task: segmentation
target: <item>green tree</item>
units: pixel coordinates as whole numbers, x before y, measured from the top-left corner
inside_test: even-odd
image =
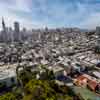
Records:
[[[0,91],[4,90],[6,87],[6,83],[4,82],[2,83],[0,83]]]
[[[94,51],[96,54],[100,54],[100,47],[96,46]]]
[[[3,94],[5,95],[0,96],[0,100],[17,100],[14,94],[9,92],[10,93]]]
[[[32,80],[26,85],[25,89],[26,93],[26,95],[32,94],[34,99],[38,98],[37,99],[37,100],[41,100],[41,99],[45,100],[46,98],[50,96],[51,98],[54,93],[55,95],[55,91],[51,88],[49,83],[47,82],[49,81],[43,80]]]
[[[41,69],[43,69],[45,71],[41,74],[43,75],[39,75],[41,76],[40,79],[49,80],[54,80],[55,78],[54,72],[53,71],[48,69],[48,67],[44,65],[40,65]]]
[[[25,95],[23,99],[24,100],[33,100],[31,99],[36,100],[74,100],[72,99],[73,97],[68,94],[67,95],[67,91],[66,94],[63,94],[63,92],[55,90],[57,89],[52,87],[54,86],[55,85],[56,87],[57,84],[52,82],[55,82],[53,81],[51,82],[46,80],[31,80],[31,82],[30,80],[28,84],[26,84],[25,89]],[[52,86],[51,85],[51,84],[55,84]]]

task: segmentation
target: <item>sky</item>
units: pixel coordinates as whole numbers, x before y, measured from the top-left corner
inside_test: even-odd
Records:
[[[50,28],[63,27],[76,27],[90,29],[95,29],[96,26],[100,26],[100,0],[0,0],[0,22],[2,22],[2,18],[3,16],[6,24],[6,26],[11,27],[9,26],[13,27],[13,25],[14,21],[18,21],[20,24],[21,28],[24,27],[29,28],[27,29],[36,28],[42,28],[46,27],[46,26]],[[0,28],[2,27],[0,23]]]

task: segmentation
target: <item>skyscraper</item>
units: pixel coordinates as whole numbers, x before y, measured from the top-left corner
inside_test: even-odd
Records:
[[[9,37],[9,41],[13,43],[14,40],[12,27],[9,27],[8,30]]]
[[[21,40],[20,27],[19,22],[14,22],[14,40],[18,42],[19,41]]]
[[[7,30],[4,19],[2,16],[2,36],[1,34],[2,40],[3,42],[7,42],[8,41]]]
[[[2,27],[3,31],[6,31],[6,28],[3,16],[2,19]]]
[[[20,27],[18,22],[14,22],[14,28],[15,32],[18,32],[18,34],[20,30],[19,27]]]

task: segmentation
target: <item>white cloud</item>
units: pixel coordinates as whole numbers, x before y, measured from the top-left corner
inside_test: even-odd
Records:
[[[63,25],[67,25],[71,26],[72,25],[76,25],[76,23],[79,27],[79,25],[84,28],[95,28],[98,24],[99,26],[100,20],[100,12],[96,13],[95,10],[98,10],[99,7],[98,6],[99,4],[94,5],[92,4],[86,4],[78,2],[74,3],[70,3],[65,5],[61,4],[48,4],[48,0],[0,0],[0,20],[1,22],[1,17],[4,16],[7,26],[13,26],[13,22],[15,21],[19,21],[21,24],[21,28],[22,26],[25,27],[30,28],[34,27],[39,28],[37,27],[42,27],[46,26],[46,25],[55,27],[56,25],[59,26]],[[24,13],[27,15],[20,15],[20,12]],[[37,1],[37,7],[35,4]],[[75,6],[78,9],[74,9]],[[91,1],[89,0],[88,0],[89,2]],[[59,25],[56,24],[59,23]],[[1,23],[0,26],[1,28]],[[39,22],[38,20],[39,18]],[[9,2],[6,2],[7,1]]]
[[[89,17],[85,19],[80,25],[82,27],[90,29],[95,29],[97,27],[95,26],[100,26],[100,13],[92,13],[92,14],[88,16]]]
[[[24,11],[29,12],[31,11],[32,4],[32,0],[13,0],[15,1],[15,5],[11,6],[11,9],[19,10],[22,11],[20,10]]]
[[[30,28],[34,27],[34,26],[31,20],[27,18],[24,18],[17,14],[12,12],[12,10],[16,11],[29,12],[31,11],[31,3],[32,5],[31,0],[9,0],[11,4],[10,5],[8,1],[8,3],[2,2],[0,2],[0,23],[2,20],[2,15],[4,18],[7,26],[11,26],[12,28],[14,21],[17,21],[21,23],[21,27],[22,26]],[[0,30],[2,26],[1,25],[3,24],[0,24]]]

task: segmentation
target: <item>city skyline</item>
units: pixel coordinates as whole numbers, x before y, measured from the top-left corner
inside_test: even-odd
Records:
[[[36,28],[43,28],[46,26],[50,28],[61,27],[75,27],[91,29],[95,29],[95,27],[100,25],[100,18],[99,20],[100,14],[100,10],[99,5],[100,7],[100,1],[98,0],[0,0],[0,22],[2,21],[2,16],[4,17],[6,25],[9,27],[9,26],[13,27],[13,25],[14,21],[18,21],[21,25],[21,29],[23,27],[29,28],[27,29]],[[0,23],[0,29],[0,31],[2,27]]]

